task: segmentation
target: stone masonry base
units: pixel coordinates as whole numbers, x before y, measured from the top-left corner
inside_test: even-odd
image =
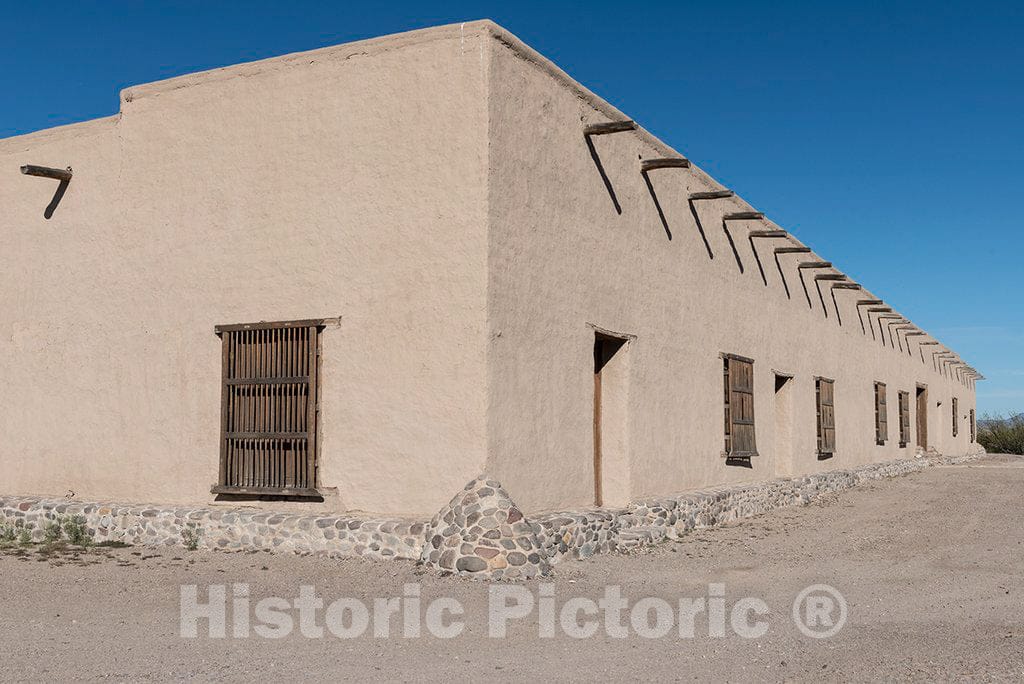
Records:
[[[846,490],[866,481],[902,475],[936,465],[961,463],[977,458],[981,453],[955,457],[931,455],[809,475],[638,500],[621,509],[594,509],[537,514],[514,523],[525,553],[506,554],[516,563],[522,554],[530,559],[517,572],[511,573],[504,550],[498,557],[502,572],[495,572],[494,551],[513,530],[505,530],[509,510],[521,515],[498,484],[483,477],[467,485],[467,492],[488,484],[500,494],[499,503],[479,511],[480,515],[458,511],[451,525],[438,524],[453,504],[430,520],[314,516],[267,512],[241,508],[144,506],[5,496],[0,495],[0,526],[29,527],[35,541],[42,541],[46,522],[64,517],[82,517],[95,542],[114,541],[143,546],[184,546],[184,533],[198,536],[198,548],[321,554],[331,557],[354,557],[413,560],[444,573],[492,579],[543,575],[562,560],[586,558],[598,553],[627,552],[681,536],[690,531],[753,516],[784,506],[806,504],[822,494]],[[430,553],[432,544],[441,545],[438,534],[451,538],[457,561],[440,563],[442,554]],[[486,562],[476,562],[472,556],[482,557]],[[479,540],[493,538],[493,545]],[[469,507],[478,501],[473,495]]]

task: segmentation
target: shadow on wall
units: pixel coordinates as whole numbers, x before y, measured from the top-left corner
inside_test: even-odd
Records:
[[[622,209],[612,184],[606,172],[592,139],[592,135],[585,135],[584,137],[591,157],[597,169],[616,210],[617,214],[622,215]]]
[[[672,233],[654,187],[647,172],[643,170],[642,175],[651,198],[654,204],[666,234],[668,240],[672,241]]]
[[[65,180],[61,180],[50,202],[44,211],[44,218],[48,220],[52,217],[56,209],[64,196],[69,185],[69,181]]]

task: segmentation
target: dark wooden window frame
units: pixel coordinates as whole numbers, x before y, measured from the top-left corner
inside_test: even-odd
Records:
[[[888,438],[887,405],[887,391],[885,383],[875,381],[874,386],[875,426],[875,436],[876,444],[881,446],[885,444]]]
[[[952,421],[952,436],[954,437],[958,436],[958,397],[952,397],[951,405]]]
[[[909,444],[910,436],[910,395],[908,391],[898,391],[899,432],[899,447],[904,448]]]
[[[970,442],[972,443],[976,442],[976,416],[975,409],[969,409],[970,431]]]
[[[215,332],[222,340],[222,361],[220,451],[218,482],[210,490],[215,494],[296,498],[323,498],[317,486],[318,471],[319,387],[321,333],[325,326],[325,319],[301,320],[215,326]]]
[[[836,453],[835,430],[834,383],[833,379],[818,376],[814,378],[815,382],[817,452],[819,460],[833,457]],[[829,392],[823,392],[824,385],[829,388]],[[824,401],[826,393],[830,401]]]
[[[723,360],[724,418],[724,449],[721,455],[728,459],[748,459],[759,455],[756,446],[756,435],[754,415],[753,366],[754,360],[734,354],[723,353],[719,355]],[[748,411],[742,408],[745,401]],[[736,442],[741,442],[738,449]],[[744,395],[750,399],[743,400]]]

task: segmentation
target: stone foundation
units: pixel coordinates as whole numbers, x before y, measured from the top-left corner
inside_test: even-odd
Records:
[[[32,527],[34,541],[42,541],[46,523],[55,519],[83,517],[94,542],[113,541],[142,546],[185,546],[183,532],[187,529],[194,530],[198,538],[198,548],[237,551],[267,551],[347,557],[357,556],[375,559],[397,558],[411,560],[419,559],[425,525],[422,521],[391,519],[363,519],[345,516],[307,516],[233,508],[172,508],[156,506],[132,506],[104,503],[84,503],[65,499],[51,500],[26,497],[0,497],[0,524]]]
[[[922,470],[930,466],[960,463],[977,459],[982,453],[957,457],[933,456],[871,464],[848,470],[833,470],[800,477],[780,479],[759,483],[721,487],[669,496],[638,500],[621,509],[597,509],[540,515],[533,519],[543,529],[539,536],[543,547],[553,565],[565,559],[579,559],[606,552],[625,552],[682,536],[688,532],[758,515],[780,507],[806,504],[823,494],[849,489],[865,481],[898,476]]]
[[[432,569],[468,576],[492,579],[526,579],[550,574],[549,559],[542,549],[537,534],[541,528],[527,520],[498,482],[481,477],[468,483],[430,522],[420,560],[421,564]]]
[[[34,541],[42,541],[46,522],[65,517],[82,517],[95,542],[114,541],[143,546],[185,546],[183,531],[194,530],[198,535],[198,548],[321,554],[331,557],[415,560],[436,570],[492,580],[540,576],[561,560],[587,558],[597,553],[626,552],[682,536],[690,531],[753,516],[784,506],[806,504],[823,494],[846,490],[866,481],[902,475],[932,466],[961,463],[978,458],[981,453],[957,457],[925,456],[760,483],[731,486],[639,500],[623,508],[541,513],[527,520],[497,483],[482,477],[472,482],[430,521],[342,516],[309,516],[290,513],[270,513],[241,508],[133,506],[21,497],[0,496],[0,525],[31,526]],[[453,549],[449,559],[442,550]]]

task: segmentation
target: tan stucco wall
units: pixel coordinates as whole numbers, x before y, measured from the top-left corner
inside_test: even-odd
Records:
[[[764,286],[741,223],[730,226],[746,272],[741,274],[721,226],[722,213],[750,210],[740,199],[701,203],[700,212],[715,259],[709,259],[685,200],[689,193],[722,188],[699,170],[662,169],[649,174],[673,236],[669,240],[639,169],[639,160],[676,155],[640,131],[597,136],[592,139],[623,211],[616,211],[583,139],[583,124],[628,118],[587,92],[566,85],[564,74],[506,34],[492,45],[490,123],[491,148],[488,322],[488,468],[527,509],[590,505],[593,501],[593,328],[635,336],[624,351],[628,356],[628,483],[631,497],[839,468],[914,455],[914,447],[898,448],[897,389],[914,393],[917,382],[929,385],[929,444],[948,454],[972,451],[966,415],[974,405],[973,389],[933,372],[931,361],[922,365],[914,343],[912,358],[862,334],[853,302],[870,294],[838,293],[844,325],[839,326],[832,310],[826,321],[808,275],[813,307],[809,309],[797,276],[797,262],[819,260],[814,254],[781,256],[793,298],[787,300],[771,255],[784,241],[761,241],[758,247],[769,283]],[[749,469],[725,465],[723,446],[722,351],[754,358],[756,435],[760,455]],[[837,453],[831,460],[817,460],[814,376],[835,378]],[[775,370],[792,375],[792,452],[775,446],[774,374]],[[888,383],[889,442],[875,445],[873,381]],[[951,437],[950,396],[960,397],[960,437]]]
[[[159,502],[205,502],[218,473],[220,346],[215,324],[341,316],[323,335],[320,484],[338,491],[326,507],[431,514],[483,467],[485,447],[486,99],[487,52],[482,36],[451,27],[321,50],[125,90],[119,117],[0,141],[0,229],[4,237],[4,268],[0,270],[0,431],[0,491]],[[57,182],[19,174],[22,163],[74,168],[74,179],[51,221],[42,217]]]
[[[391,514],[431,514],[481,470],[494,475],[527,510],[590,505],[593,485],[593,339],[595,329],[631,337],[607,372],[606,503],[641,496],[911,456],[897,445],[896,392],[924,382],[930,389],[929,443],[944,453],[966,453],[973,391],[862,335],[850,293],[842,294],[844,327],[805,304],[792,257],[784,257],[793,299],[785,298],[766,242],[761,251],[770,287],[763,286],[740,226],[734,231],[746,271],[741,275],[720,227],[720,213],[745,208],[740,200],[704,204],[702,215],[716,258],[708,260],[685,202],[687,192],[714,188],[699,170],[656,170],[650,175],[673,235],[669,241],[638,169],[638,160],[671,153],[644,131],[593,138],[623,211],[616,213],[582,138],[583,124],[623,117],[492,23],[478,22],[356,43],[126,89],[118,117],[0,141],[0,227],[6,240],[0,274],[0,430],[0,492],[157,502],[209,502],[218,462],[220,347],[215,324],[341,317],[323,333],[320,483],[330,494],[321,508],[366,510]],[[726,466],[722,458],[721,351],[754,358],[758,456],[750,470]],[[813,376],[835,377],[838,454],[824,463],[815,457]],[[793,451],[780,454],[774,443],[773,369],[792,374]],[[42,218],[57,183],[18,174],[22,163],[74,168],[74,178],[52,220]],[[872,383],[877,379],[889,384],[890,443],[874,445]],[[958,395],[963,418],[956,441],[949,434],[950,395]]]

